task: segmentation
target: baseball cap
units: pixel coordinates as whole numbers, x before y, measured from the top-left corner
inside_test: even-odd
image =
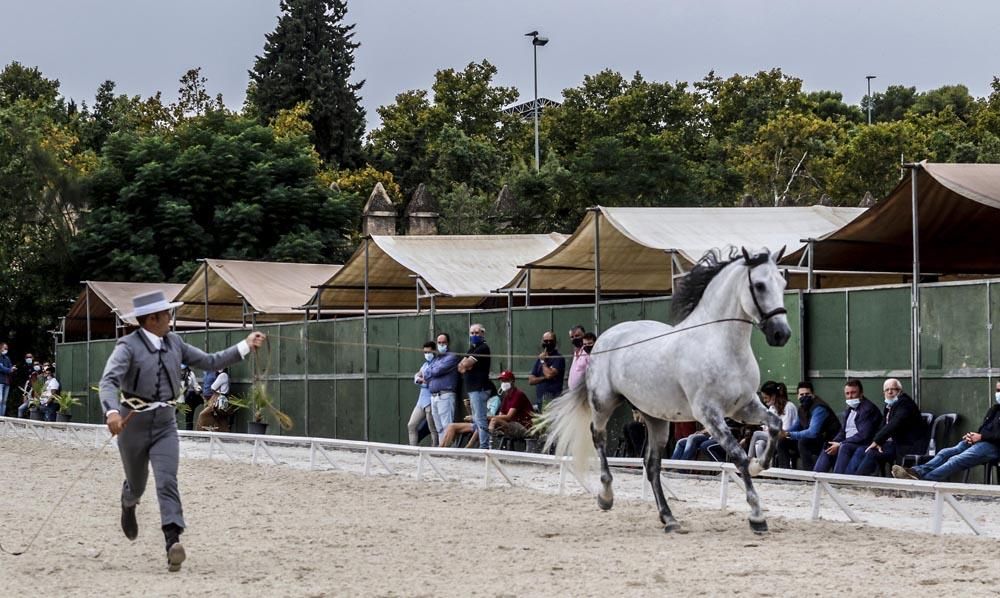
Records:
[[[514,381],[515,377],[514,373],[510,370],[504,370],[498,375],[497,379],[504,381]]]

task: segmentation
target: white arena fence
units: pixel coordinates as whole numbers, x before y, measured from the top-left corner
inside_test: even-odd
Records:
[[[560,495],[564,494],[570,477],[588,493],[594,493],[571,469],[572,458],[543,454],[493,450],[424,447],[337,439],[177,430],[180,438],[207,440],[209,460],[218,455],[238,462],[231,449],[235,445],[252,445],[251,464],[268,459],[276,465],[284,465],[271,450],[275,446],[309,448],[308,470],[329,466],[336,470],[343,469],[329,449],[364,452],[364,476],[379,468],[392,475],[397,474],[384,455],[409,455],[416,459],[416,479],[421,481],[429,471],[442,480],[451,481],[440,469],[436,460],[441,458],[483,460],[483,485],[490,486],[494,472],[510,486],[517,485],[503,463],[514,463],[550,466],[558,469]],[[837,490],[837,486],[900,491],[933,496],[930,532],[941,535],[945,503],[949,506],[976,535],[986,535],[984,531],[958,501],[956,496],[1000,497],[1000,486],[976,484],[951,483],[818,473],[806,471],[772,468],[761,473],[759,477],[813,484],[811,519],[818,520],[823,494],[827,495],[853,523],[863,522]],[[109,441],[107,426],[96,424],[49,422],[17,418],[0,417],[0,429],[4,438],[22,438],[77,444],[85,448],[101,448]],[[718,474],[720,510],[728,507],[730,481],[742,492],[744,487],[734,464],[700,461],[665,460],[661,462],[664,470],[700,471]],[[642,458],[608,458],[611,467],[643,468]],[[649,484],[642,484],[644,499],[649,495]],[[666,481],[663,490],[676,498]]]

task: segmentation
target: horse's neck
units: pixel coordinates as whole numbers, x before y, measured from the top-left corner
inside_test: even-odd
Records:
[[[735,262],[726,267],[716,275],[707,287],[701,299],[696,307],[680,326],[698,324],[727,319],[750,319],[740,304],[741,285],[746,284],[745,277],[745,270],[739,262]],[[749,338],[751,330],[751,326],[740,326],[740,334]]]

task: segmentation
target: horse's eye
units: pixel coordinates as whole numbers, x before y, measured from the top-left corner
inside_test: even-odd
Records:
[[[766,288],[765,284],[761,282],[756,282],[754,285],[756,291],[761,292],[765,292]]]

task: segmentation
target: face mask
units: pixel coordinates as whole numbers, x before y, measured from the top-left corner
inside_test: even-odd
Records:
[[[41,370],[41,367],[38,365],[34,365],[33,370],[36,371],[36,372]]]
[[[583,339],[581,338],[572,338],[572,344],[574,347],[579,348],[583,346]]]
[[[848,399],[845,401],[848,406],[849,407],[853,409],[857,408],[860,403],[860,399]]]
[[[512,386],[512,382],[501,382],[501,391],[505,392],[509,390]]]
[[[802,408],[807,411],[811,408],[814,399],[812,395],[804,395],[799,397],[799,401]]]
[[[25,361],[26,364],[30,365],[33,363],[33,359],[31,358],[26,358]]]
[[[894,398],[892,399],[885,399],[885,403],[886,405],[891,407],[898,399],[899,398]]]
[[[483,339],[484,338],[480,335],[470,335],[470,343],[473,345],[477,345],[481,343]]]
[[[553,341],[542,341],[542,346],[545,350],[550,351],[555,348],[555,342]]]
[[[997,391],[995,394],[995,399],[998,405],[999,403],[1000,405],[1000,391]]]
[[[443,354],[448,352],[448,345],[446,344],[439,344],[441,343],[437,344],[437,348],[439,353]]]
[[[7,355],[8,351],[9,350],[3,349],[5,350],[0,351],[0,354],[5,355]]]
[[[587,345],[583,347],[583,348],[586,353],[589,354],[592,352],[594,346],[592,345]]]
[[[426,362],[431,362],[434,358],[434,354],[430,353],[424,353],[424,358]]]

